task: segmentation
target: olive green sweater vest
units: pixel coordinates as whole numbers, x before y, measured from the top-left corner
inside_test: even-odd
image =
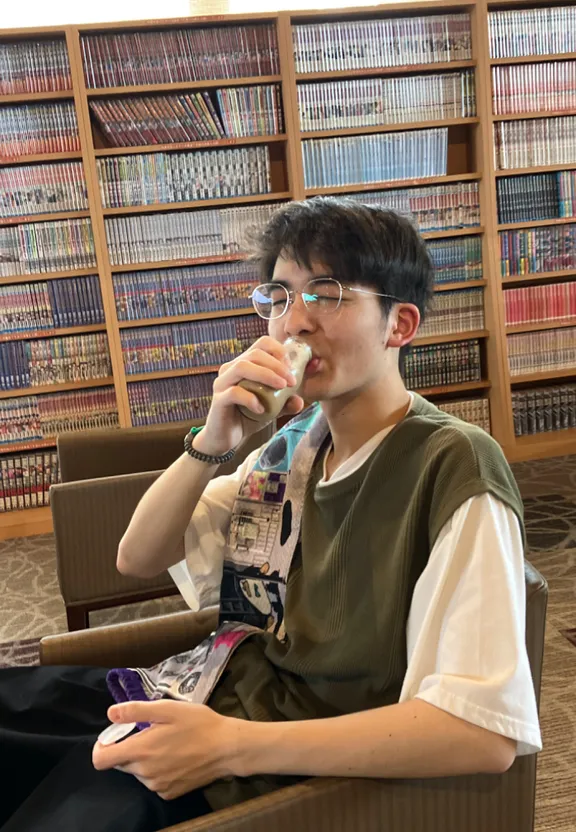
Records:
[[[241,645],[232,657],[208,703],[216,710],[231,716],[262,721],[327,717],[397,703],[407,667],[406,625],[415,584],[426,565],[439,532],[459,506],[473,496],[488,492],[511,508],[523,523],[522,501],[511,472],[499,446],[486,432],[444,413],[416,394],[411,411],[386,437],[361,468],[343,480],[318,488],[325,448],[318,456],[306,490],[301,529],[301,544],[295,553],[288,579],[285,606],[286,639],[282,642],[269,632],[256,635]],[[294,778],[255,777],[215,783],[205,791],[215,809],[293,782]]]

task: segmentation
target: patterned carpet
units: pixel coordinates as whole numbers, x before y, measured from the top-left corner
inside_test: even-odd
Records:
[[[544,748],[539,760],[535,832],[575,832],[576,828],[572,775],[576,756],[576,646],[561,633],[576,627],[576,456],[515,465],[515,472],[525,500],[529,550],[528,557],[547,579],[550,587],[541,708]],[[52,535],[0,542],[0,663],[30,663],[36,655],[38,636],[66,631],[64,607],[58,589]],[[185,608],[181,600],[170,598],[126,607],[94,612],[91,617],[91,626],[129,620]],[[19,645],[6,648],[3,643],[24,639]]]

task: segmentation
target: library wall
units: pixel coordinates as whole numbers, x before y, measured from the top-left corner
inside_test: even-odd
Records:
[[[424,237],[437,272],[434,304],[406,362],[406,383],[445,409],[490,430],[512,460],[562,452],[576,436],[576,282],[576,9],[560,4],[535,7],[479,2],[397,6],[141,22],[0,33],[0,529],[48,523],[48,488],[58,477],[54,438],[62,432],[136,425],[187,424],[205,418],[218,365],[245,350],[266,328],[248,301],[258,276],[245,255],[246,233],[287,200],[337,193],[410,216]]]

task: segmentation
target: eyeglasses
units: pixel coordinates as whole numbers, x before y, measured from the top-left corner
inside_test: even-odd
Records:
[[[400,299],[395,296],[380,293],[365,289],[342,285],[337,279],[330,277],[318,277],[309,281],[301,291],[289,289],[281,283],[272,282],[259,285],[252,292],[251,299],[255,310],[260,317],[267,319],[274,319],[282,317],[287,311],[290,305],[294,303],[296,294],[300,294],[307,309],[314,314],[326,315],[336,312],[342,303],[344,290],[359,293],[373,295],[386,298],[401,303]]]

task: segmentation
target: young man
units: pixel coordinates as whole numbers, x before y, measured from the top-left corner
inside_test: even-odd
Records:
[[[183,535],[189,572],[202,606],[220,602],[222,625],[215,637],[189,655],[137,675],[140,696],[169,691],[179,700],[133,701],[110,708],[111,721],[152,725],[113,746],[93,745],[94,773],[86,766],[86,742],[105,721],[93,713],[108,700],[101,671],[61,670],[53,685],[76,682],[93,702],[66,733],[83,739],[80,746],[52,742],[61,772],[73,772],[75,809],[84,829],[149,830],[274,789],[305,776],[419,777],[506,771],[516,755],[537,752],[541,746],[535,698],[524,641],[525,597],[521,498],[499,447],[481,430],[448,416],[405,388],[399,368],[399,354],[413,339],[432,293],[432,267],[424,244],[408,221],[390,212],[343,200],[319,198],[282,207],[263,232],[256,247],[264,282],[252,296],[257,312],[269,320],[269,335],[220,370],[205,427],[187,441],[187,451],[158,479],[143,498],[119,547],[118,570],[147,578],[175,564]],[[287,401],[286,414],[298,415],[230,477],[214,477],[219,462],[259,427],[241,415],[238,406],[258,412],[258,398],[238,384],[246,379],[280,389],[293,384],[283,343],[291,336],[305,341],[313,352],[301,389]],[[46,811],[48,785],[56,783],[52,758],[25,804],[14,813],[5,830],[56,828],[65,809]],[[45,690],[47,669],[38,669],[36,683],[14,670],[11,691],[19,679],[41,735],[47,730],[37,714],[37,689]],[[113,814],[99,827],[88,811],[93,799],[122,808],[122,824],[116,826]],[[8,732],[17,752],[23,745],[23,727]],[[118,670],[113,690],[128,689],[126,670]],[[34,812],[44,811],[42,826],[25,825]],[[0,679],[0,702],[10,687]],[[318,403],[302,413],[305,401]]]

